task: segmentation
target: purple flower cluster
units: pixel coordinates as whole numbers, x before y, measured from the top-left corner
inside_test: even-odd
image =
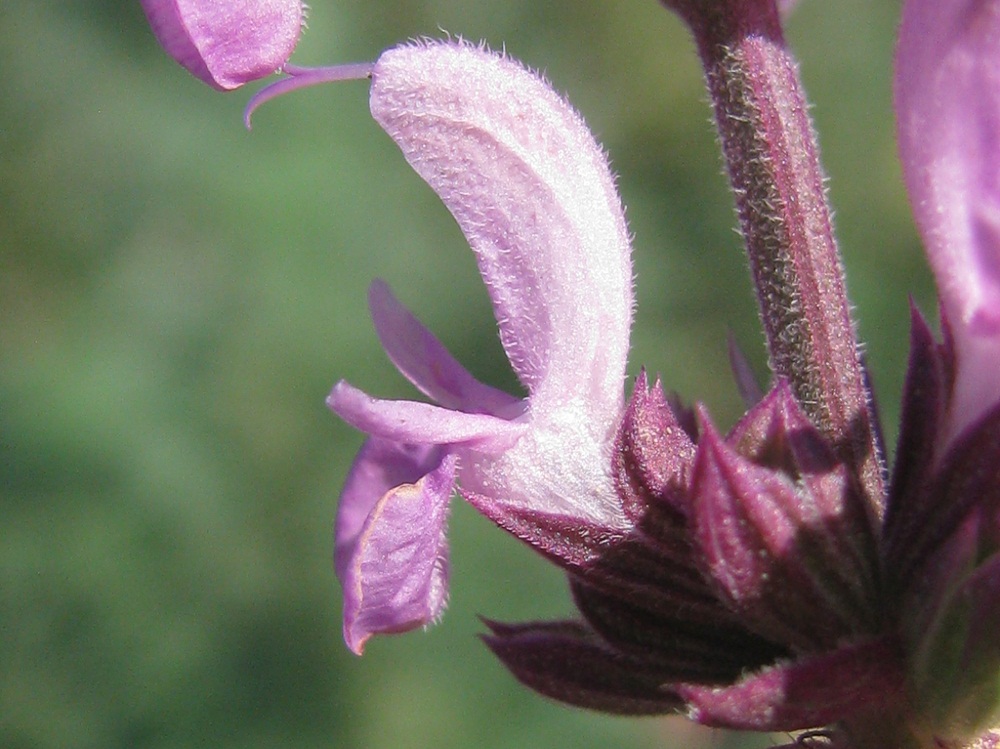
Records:
[[[142,2],[166,50],[206,82],[225,89],[281,69],[289,76],[254,96],[250,109],[280,93],[321,81],[371,76],[371,113],[454,216],[473,250],[493,305],[504,350],[528,397],[514,397],[477,381],[378,280],[369,289],[370,314],[392,364],[431,402],[379,400],[341,381],[327,399],[332,410],[368,436],[346,480],[336,523],[336,571],[344,586],[344,637],[357,654],[372,635],[410,630],[440,617],[448,591],[447,514],[454,493],[566,572],[580,618],[512,625],[490,622],[486,642],[517,678],[541,693],[572,704],[619,713],[683,712],[704,725],[766,731],[820,728],[800,743],[849,748],[1000,747],[1000,583],[1000,0],[904,0],[896,67],[896,102],[900,153],[913,209],[938,284],[943,342],[915,311],[900,440],[890,472],[850,317],[810,122],[775,0],[663,0],[689,25],[704,64],[767,334],[774,381],[727,434],[720,431],[702,406],[689,411],[641,375],[627,400],[623,388],[633,303],[629,235],[607,160],[577,113],[536,74],[507,57],[461,42],[422,42],[389,49],[372,65],[309,69],[285,65],[302,24],[299,2]]]

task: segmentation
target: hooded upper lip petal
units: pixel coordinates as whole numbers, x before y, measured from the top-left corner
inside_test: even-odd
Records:
[[[623,211],[605,157],[577,113],[538,77],[516,62],[468,44],[436,43],[402,46],[385,52],[374,67],[371,100],[372,115],[401,148],[406,159],[437,193],[455,217],[472,248],[493,303],[502,342],[516,374],[531,393],[533,405],[550,398],[561,402],[571,393],[583,394],[600,409],[620,409],[632,303],[630,252]]]
[[[364,431],[397,441],[452,445],[463,452],[459,479],[472,490],[548,511],[565,511],[620,522],[623,517],[610,475],[610,449],[623,407],[623,383],[632,307],[630,248],[623,212],[606,158],[575,111],[541,79],[513,60],[461,42],[411,44],[386,51],[372,72],[371,113],[451,211],[472,247],[494,308],[502,342],[514,370],[530,393],[524,402],[477,382],[416,319],[402,308],[382,283],[372,285],[370,300],[377,330],[391,358],[413,383],[442,406],[373,400],[345,383],[338,384],[328,402],[343,418]]]

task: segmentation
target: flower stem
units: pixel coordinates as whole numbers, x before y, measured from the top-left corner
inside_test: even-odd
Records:
[[[833,232],[815,138],[795,62],[785,43],[774,0],[663,0],[664,4],[679,13],[693,31],[707,79],[759,301],[773,372],[788,380],[805,411],[861,479],[871,520],[876,523],[883,514],[884,478],[874,413],[846,295],[843,271]]]

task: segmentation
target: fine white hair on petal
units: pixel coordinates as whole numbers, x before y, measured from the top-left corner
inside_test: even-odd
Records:
[[[632,304],[629,240],[624,217],[607,160],[577,113],[539,77],[518,62],[467,43],[416,42],[384,52],[373,72],[371,106],[374,117],[397,143],[410,163],[438,194],[455,217],[471,245],[492,298],[505,348],[517,373],[534,397],[544,385],[592,389],[591,396],[620,398]]]

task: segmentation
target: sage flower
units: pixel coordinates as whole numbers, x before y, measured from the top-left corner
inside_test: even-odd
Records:
[[[374,282],[369,294],[372,316],[383,347],[394,364],[432,403],[373,399],[344,381],[335,386],[327,402],[340,417],[371,436],[359,454],[342,495],[336,528],[337,569],[345,588],[345,639],[359,653],[370,634],[407,629],[434,620],[444,605],[447,573],[444,525],[453,484],[485,513],[510,507],[622,526],[624,517],[611,476],[611,452],[621,412],[632,303],[630,253],[626,224],[606,158],[574,110],[540,78],[509,58],[465,43],[426,42],[385,51],[371,70],[371,112],[413,167],[443,200],[469,241],[493,305],[503,347],[528,397],[511,396],[478,382],[393,296],[384,282]]]

